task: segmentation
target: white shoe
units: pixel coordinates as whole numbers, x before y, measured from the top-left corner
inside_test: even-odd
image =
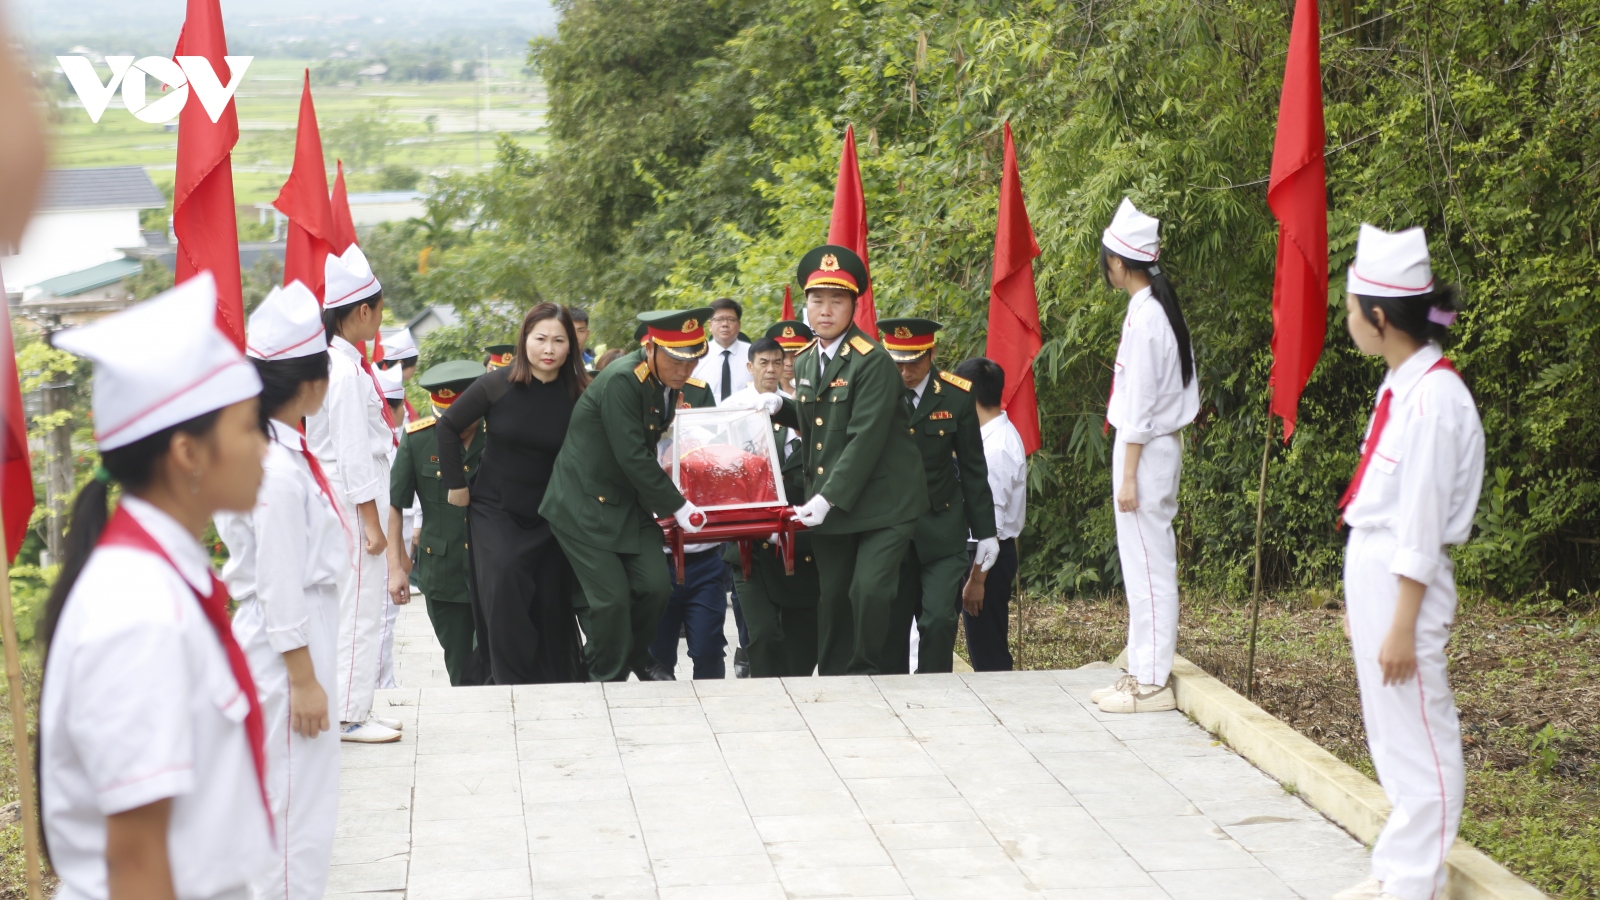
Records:
[[[1333,895],[1332,900],[1379,900],[1382,894],[1382,884],[1376,877],[1370,877],[1358,884]]]
[[[1105,698],[1098,703],[1099,710],[1110,713],[1138,713],[1164,711],[1176,709],[1175,695],[1170,685],[1158,687],[1153,685],[1135,684],[1132,690],[1120,690]]]
[[[1091,701],[1097,704],[1108,697],[1120,691],[1129,690],[1137,687],[1137,681],[1133,676],[1125,674],[1120,676],[1112,685],[1091,692],[1090,697]]]
[[[399,741],[402,735],[399,731],[387,728],[373,722],[369,721],[358,723],[343,723],[340,732],[341,741],[364,743],[386,743]]]
[[[366,722],[378,725],[397,732],[403,730],[403,722],[398,719],[380,716],[374,713],[369,713]]]

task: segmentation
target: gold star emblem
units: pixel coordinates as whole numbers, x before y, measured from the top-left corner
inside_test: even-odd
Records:
[[[448,388],[440,388],[436,395],[441,398],[448,399],[453,398],[457,393]]]
[[[826,272],[834,272],[839,270],[840,266],[837,257],[833,254],[825,254],[820,261],[820,270]]]
[[[912,334],[909,328],[904,326],[895,327],[894,336],[898,339],[908,339],[912,337]]]
[[[697,320],[692,318],[686,320],[681,330],[686,333],[690,333],[699,329],[699,324]]]
[[[781,336],[785,338],[792,338],[796,336],[795,329],[791,326],[785,326],[782,331]]]

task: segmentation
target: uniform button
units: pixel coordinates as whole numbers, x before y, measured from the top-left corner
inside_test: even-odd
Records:
[[[599,496],[597,501],[604,503],[605,501],[605,497],[603,496]]]
[[[940,428],[939,432],[939,436],[944,436],[945,434],[945,430]]]
[[[465,465],[463,467],[463,471],[469,471],[469,467]]]
[[[431,555],[431,547],[427,547],[425,552]]]
[[[468,543],[464,543],[464,545],[463,545],[465,549],[470,549],[470,544]]]
[[[823,448],[823,444],[819,441],[816,445],[816,449],[818,450],[822,450]]]
[[[821,417],[817,417],[815,420],[815,424],[818,426],[822,426],[824,423],[824,419]]]
[[[769,549],[770,547],[770,543],[768,542],[763,542],[762,547],[764,549]]]
[[[820,474],[819,475],[824,473],[824,467],[818,465],[817,470],[817,474]]]
[[[912,435],[915,435],[916,431],[914,427],[913,427],[909,429],[908,428],[908,433]]]
[[[650,424],[647,426],[649,430],[655,430],[655,426],[654,424]]]
[[[811,555],[807,555],[805,558],[806,563],[807,562],[811,562],[813,559]]]
[[[436,470],[435,475],[436,478],[441,477],[441,472],[438,470]]]

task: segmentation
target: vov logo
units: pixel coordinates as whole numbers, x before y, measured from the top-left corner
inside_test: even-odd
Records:
[[[212,123],[217,121],[236,91],[253,56],[224,56],[231,77],[227,85],[222,85],[208,58],[201,56],[156,57],[110,56],[104,58],[111,71],[110,80],[102,82],[91,61],[85,56],[58,56],[57,58],[92,122],[98,122],[119,86],[127,109],[139,120],[156,125],[177,117],[189,99],[192,86]],[[171,88],[170,92],[152,101],[146,101],[147,75],[159,86],[164,84]]]

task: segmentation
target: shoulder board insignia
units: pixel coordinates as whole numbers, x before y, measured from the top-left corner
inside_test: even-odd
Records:
[[[644,383],[649,377],[650,372],[648,363],[642,361],[632,370],[639,382]]]
[[[803,353],[815,347],[819,344],[819,339],[813,336],[797,353]]]
[[[941,371],[938,376],[944,381],[966,392],[970,392],[972,385],[971,381],[954,375],[947,372]]]
[[[408,434],[417,432],[433,426],[437,423],[437,418],[430,415],[407,424],[404,429]]]
[[[707,382],[690,376],[686,381],[687,384],[700,388],[708,388],[709,386]]]
[[[938,420],[945,420],[954,418],[952,413],[947,410],[935,410],[930,413],[928,417],[929,419]]]
[[[874,345],[868,340],[858,335],[850,339],[849,343],[857,352],[864,355],[868,353],[872,350]]]

